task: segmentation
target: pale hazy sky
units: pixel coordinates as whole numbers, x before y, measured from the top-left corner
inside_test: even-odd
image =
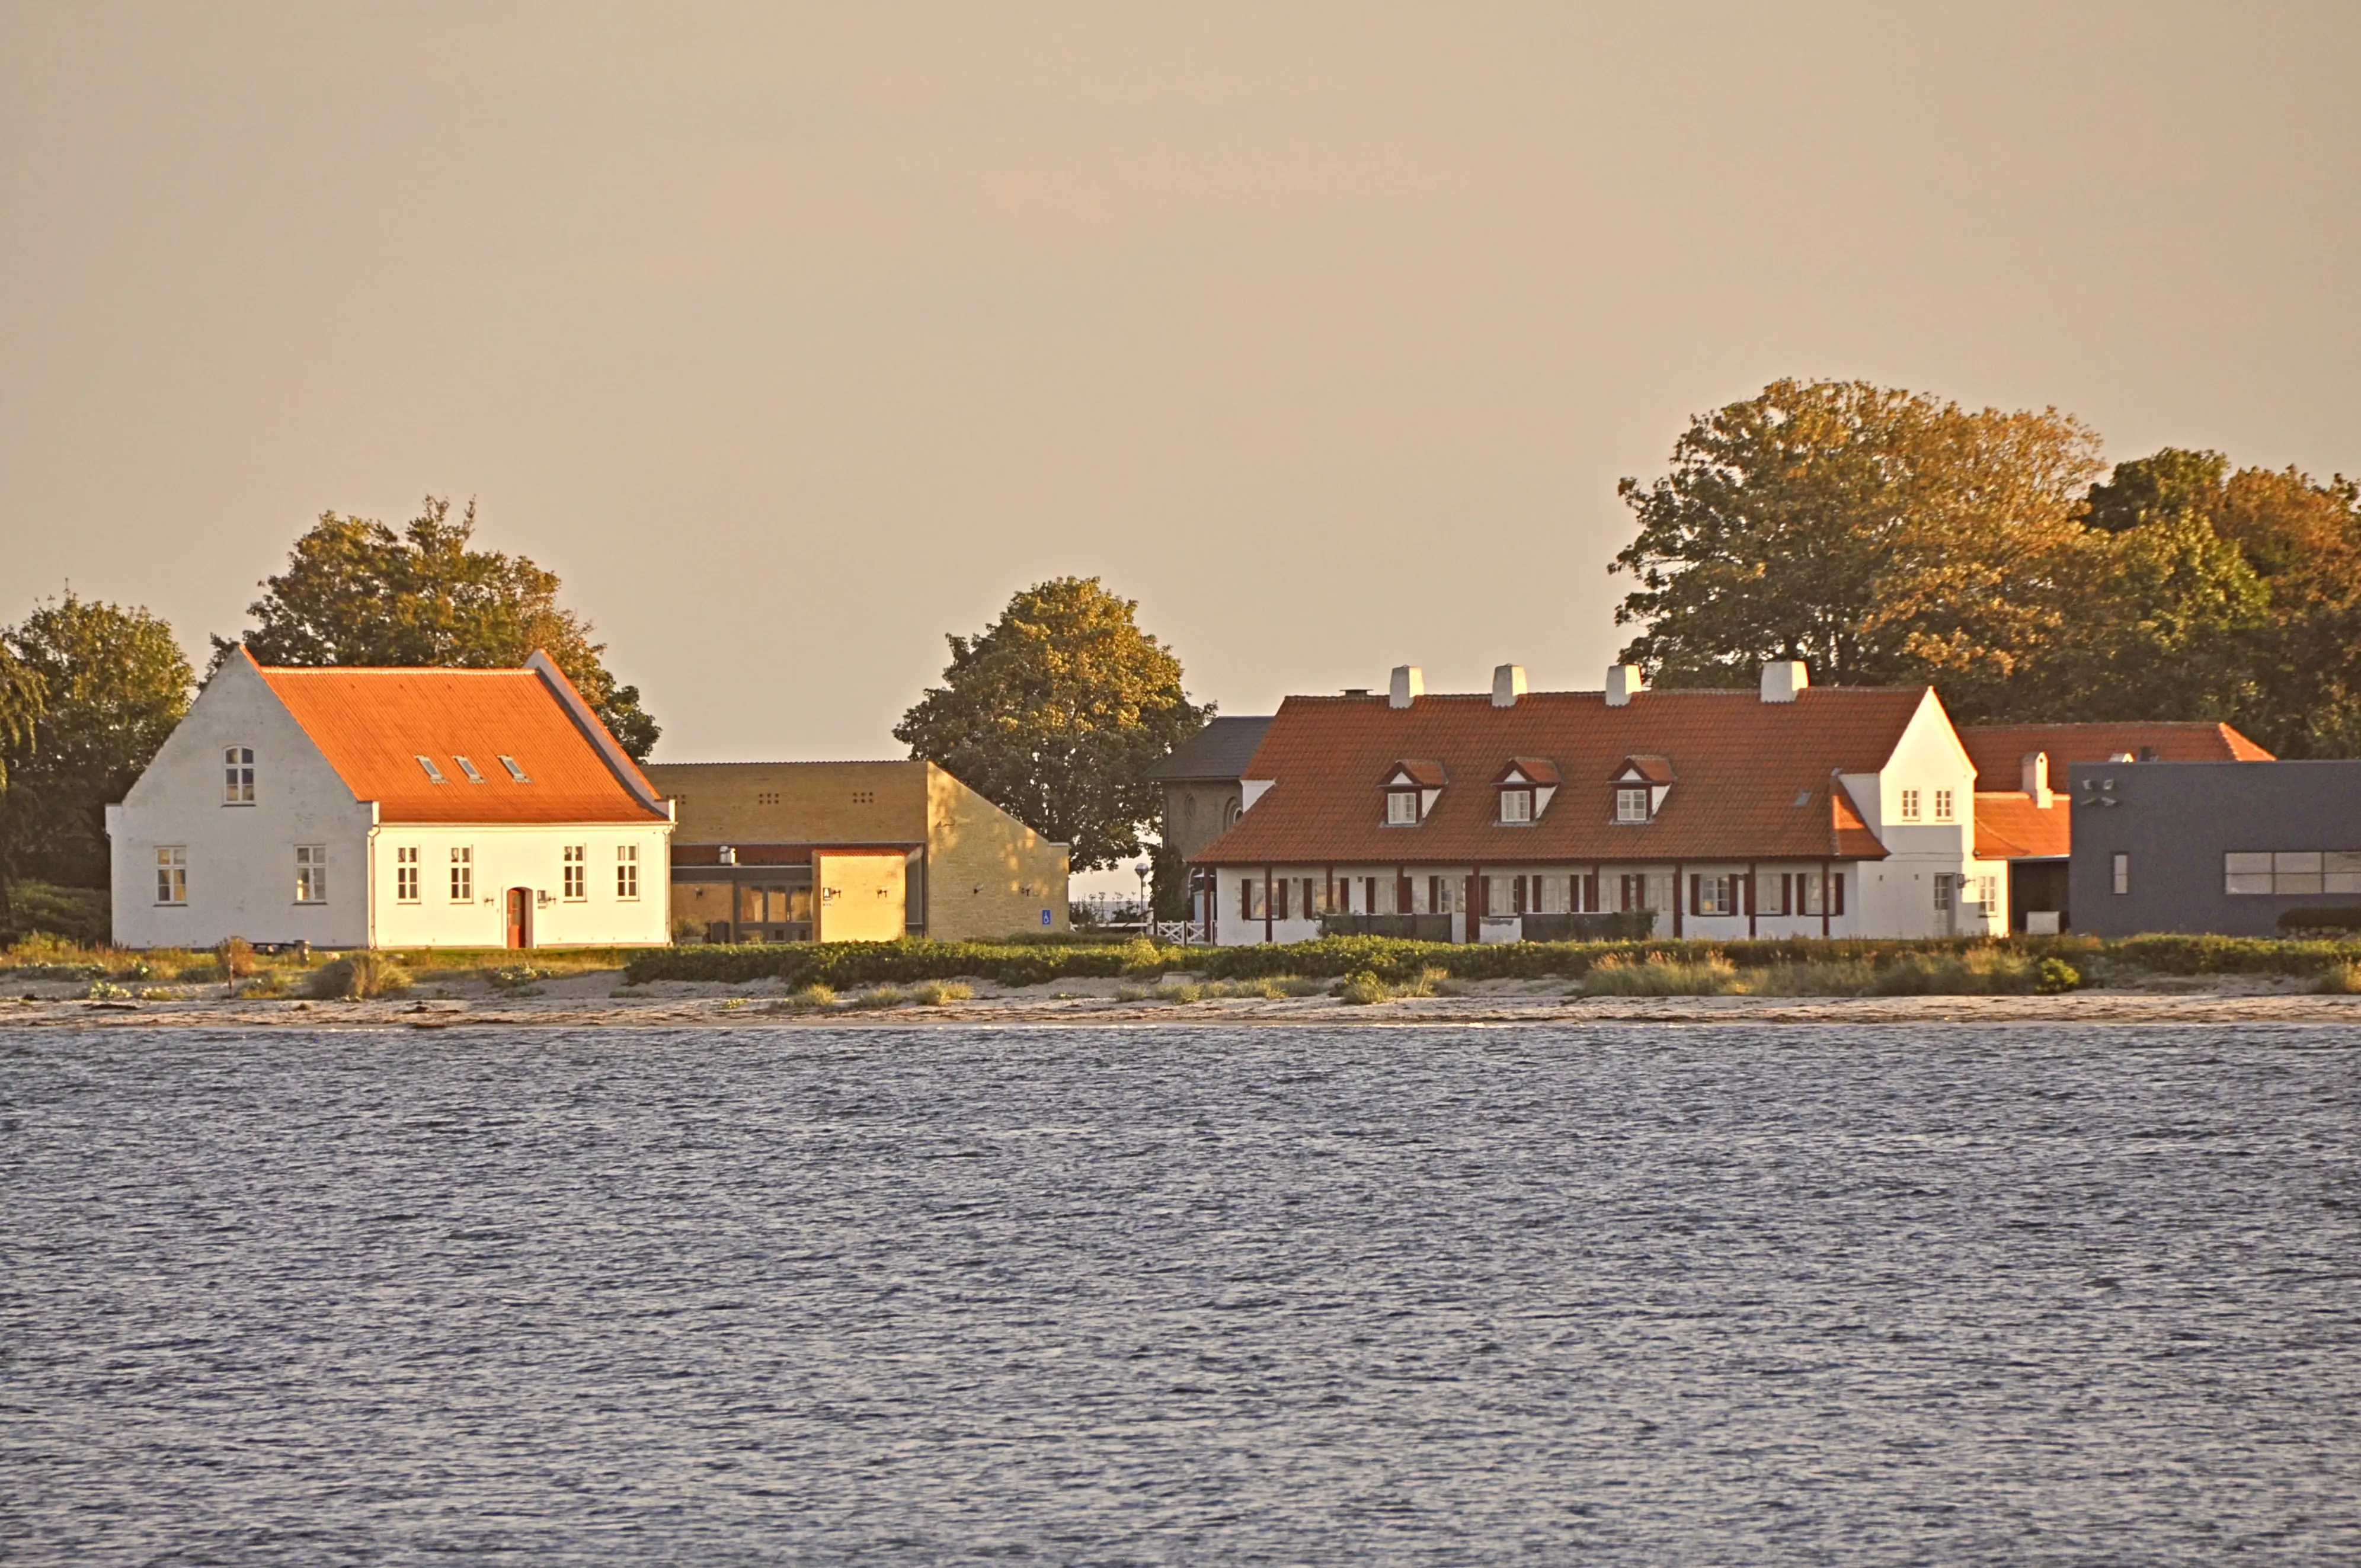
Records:
[[[2221,447],[2243,462],[2361,472],[2361,5],[105,5],[79,0],[0,11],[0,620],[61,587],[154,608],[200,659],[324,508],[403,521],[426,491],[480,499],[484,542],[555,568],[665,728],[660,760],[897,755],[890,727],[943,662],[942,632],[980,629],[1020,585],[1059,573],[1101,574],[1184,659],[1193,694],[1239,714],[1422,663],[1432,689],[1483,689],[1496,662],[1524,662],[1536,686],[1594,686],[1620,640],[1606,563],[1630,532],[1616,477],[1657,473],[1686,418],[1784,375],[1870,378],[1978,403],[2064,407],[2097,426],[2118,458],[2169,443]]]

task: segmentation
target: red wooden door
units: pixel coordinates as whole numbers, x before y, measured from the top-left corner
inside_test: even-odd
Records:
[[[506,945],[513,949],[529,947],[530,890],[520,887],[509,889],[507,895],[507,931]]]

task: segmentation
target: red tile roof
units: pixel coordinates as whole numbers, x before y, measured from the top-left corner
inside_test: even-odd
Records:
[[[379,802],[382,822],[634,823],[666,819],[656,793],[551,665],[552,678],[534,669],[256,667],[358,800]],[[434,784],[416,759],[421,754],[433,758],[447,783]],[[516,783],[499,758],[514,758],[531,782]],[[471,783],[456,761],[469,758],[485,783]]]
[[[2065,857],[2070,849],[2070,808],[2061,786],[2049,807],[2041,809],[2021,789],[1974,795],[1975,855],[1983,860]]]
[[[2070,763],[2104,762],[2119,751],[2139,758],[2144,751],[2152,751],[2154,761],[2271,761],[2272,754],[2226,724],[2193,722],[2123,722],[1959,726],[1958,732],[1976,769],[1978,792],[2020,791],[2022,758],[2036,751],[2048,753],[2052,787],[2063,788]]]
[[[1651,690],[1611,708],[1599,692],[1530,693],[1507,708],[1493,707],[1488,695],[1420,696],[1409,709],[1392,709],[1386,697],[1289,697],[1264,737],[1248,776],[1276,781],[1233,828],[1191,860],[1199,864],[1500,863],[1878,857],[1884,854],[1831,775],[1880,771],[1929,692],[1924,688],[1806,688],[1794,703],[1763,704],[1753,690]],[[1436,758],[1452,778],[1474,782],[1497,777],[1511,757],[1545,758],[1576,784],[1560,788],[1534,824],[1498,824],[1496,790],[1480,784],[1446,785],[1428,819],[1415,827],[1387,827],[1379,782],[1405,757]],[[1657,819],[1646,825],[1613,824],[1611,776],[1640,756],[1669,760],[1672,781]]]
[[[1398,780],[1406,780],[1423,788],[1443,788],[1447,783],[1447,776],[1441,762],[1426,759],[1398,759],[1387,770],[1383,782],[1390,785]]]
[[[1537,784],[1554,786],[1563,784],[1563,778],[1554,763],[1546,758],[1527,756],[1511,757],[1494,778],[1497,784],[1509,783],[1512,773],[1521,775],[1525,781]]]

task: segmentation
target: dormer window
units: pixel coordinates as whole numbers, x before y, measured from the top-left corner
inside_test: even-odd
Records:
[[[1625,758],[1609,778],[1614,791],[1612,820],[1618,825],[1645,825],[1653,822],[1663,808],[1675,778],[1668,759],[1655,755],[1634,755]]]
[[[1386,824],[1390,827],[1409,827],[1422,824],[1433,812],[1446,780],[1441,763],[1425,760],[1405,760],[1395,762],[1380,783],[1386,795]]]
[[[433,759],[425,754],[416,754],[415,759],[432,784],[440,784],[448,782]]]
[[[468,757],[456,754],[453,759],[469,782],[478,784],[484,784],[486,780]]]
[[[531,779],[515,758],[506,754],[500,754],[498,759],[511,778],[514,783],[521,784],[532,783]]]
[[[1563,779],[1554,764],[1543,758],[1513,757],[1493,781],[1499,795],[1497,823],[1505,826],[1530,826],[1544,813]]]

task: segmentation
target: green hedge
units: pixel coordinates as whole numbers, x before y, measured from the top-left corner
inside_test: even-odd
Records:
[[[111,942],[111,900],[107,890],[70,887],[22,880],[9,884],[9,913],[0,923],[0,948],[39,933],[89,947],[102,947]]]
[[[1366,971],[1396,984],[1437,968],[1455,979],[1579,978],[1605,956],[1696,961],[1717,955],[1741,968],[1854,960],[1879,965],[1912,953],[1955,953],[1986,946],[2067,961],[2083,971],[2112,967],[2165,974],[2319,974],[2353,959],[2351,944],[2226,937],[2157,935],[2109,940],[2074,937],[1903,939],[1792,938],[1724,941],[1650,940],[1598,943],[1449,944],[1367,937],[1337,937],[1294,944],[1206,948],[1171,947],[1139,938],[1122,944],[950,943],[923,941],[678,947],[634,951],[625,965],[629,983],[665,980],[745,982],[776,977],[792,987],[817,983],[837,988],[972,977],[1016,987],[1064,979],[1149,977],[1179,970],[1217,980],[1249,980],[1285,976],[1335,978]]]
[[[2276,925],[2280,931],[2287,933],[2319,931],[2361,931],[2361,907],[2346,906],[2309,906],[2286,909],[2277,916]]]

